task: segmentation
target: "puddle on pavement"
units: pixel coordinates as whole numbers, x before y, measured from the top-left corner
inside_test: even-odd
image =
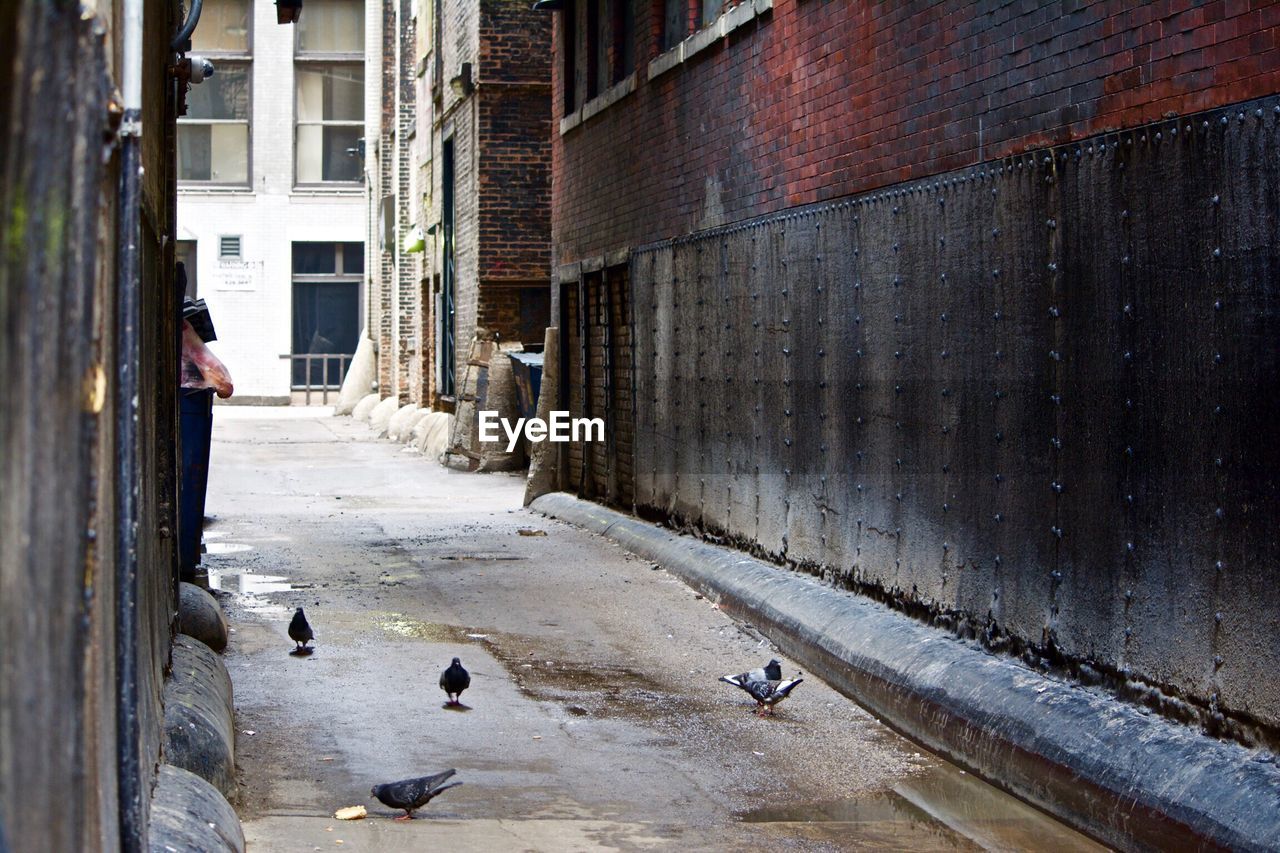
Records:
[[[205,545],[205,553],[209,555],[221,555],[245,552],[251,550],[253,546],[239,543],[210,542]]]
[[[390,614],[376,623],[381,630],[404,637],[435,643],[466,643],[475,641],[468,638],[468,630],[456,626],[430,623],[397,614]]]
[[[944,761],[890,789],[846,800],[771,805],[738,814],[745,823],[771,824],[811,839],[838,843],[840,839],[853,839],[889,849],[966,849],[999,850],[1042,849],[1085,851],[1099,851],[1107,849],[1041,812]]]
[[[383,630],[401,636],[433,643],[464,644],[478,643],[501,664],[521,691],[535,700],[561,703],[572,716],[607,714],[641,718],[658,716],[661,707],[673,697],[649,678],[627,668],[607,665],[587,666],[564,660],[543,640],[480,628],[428,623],[399,614],[388,614],[375,623]],[[538,649],[538,654],[529,654],[531,648]]]
[[[450,561],[483,562],[520,561],[528,559],[523,556],[495,553],[468,553],[464,554],[435,555],[431,558]]]
[[[210,566],[207,570],[207,583],[210,590],[239,594],[241,606],[247,611],[264,614],[275,614],[286,611],[285,607],[264,597],[274,593],[293,591],[296,587],[286,577],[267,574],[260,574],[243,568],[223,569]]]

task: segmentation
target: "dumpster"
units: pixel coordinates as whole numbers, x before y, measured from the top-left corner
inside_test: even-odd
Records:
[[[190,579],[201,560],[201,547],[211,439],[213,388],[181,388],[180,430],[182,474],[179,498],[179,545],[180,569],[183,579]]]
[[[536,416],[538,399],[544,362],[544,353],[516,352],[509,352],[516,387],[517,403],[520,417],[528,419]]]

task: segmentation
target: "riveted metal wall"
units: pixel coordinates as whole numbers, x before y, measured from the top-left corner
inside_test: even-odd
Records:
[[[1274,434],[1280,414],[1280,107],[1274,98],[1000,161],[867,195],[797,210],[644,248],[633,255],[636,509],[738,543],[760,554],[818,572],[1039,664],[1064,666],[1087,681],[1106,681],[1126,695],[1243,738],[1274,742],[1280,729],[1280,626],[1280,445]]]

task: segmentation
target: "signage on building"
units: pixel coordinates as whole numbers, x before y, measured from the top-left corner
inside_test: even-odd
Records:
[[[219,260],[213,272],[213,286],[215,290],[228,291],[252,291],[257,289],[262,265],[262,261],[226,260]]]

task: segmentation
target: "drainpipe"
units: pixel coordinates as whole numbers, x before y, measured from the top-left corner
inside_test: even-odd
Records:
[[[140,746],[138,655],[139,620],[136,603],[137,592],[139,471],[137,437],[140,356],[139,333],[140,279],[140,204],[143,43],[143,0],[122,0],[123,38],[121,79],[123,107],[117,223],[117,376],[115,406],[116,428],[116,517],[117,529],[116,578],[117,742],[120,849],[126,853],[141,853],[144,847],[143,800]]]
[[[186,51],[185,44],[193,33],[198,23],[202,10],[202,0],[192,0],[191,7],[187,20],[172,40],[170,46],[172,50],[180,52]]]

